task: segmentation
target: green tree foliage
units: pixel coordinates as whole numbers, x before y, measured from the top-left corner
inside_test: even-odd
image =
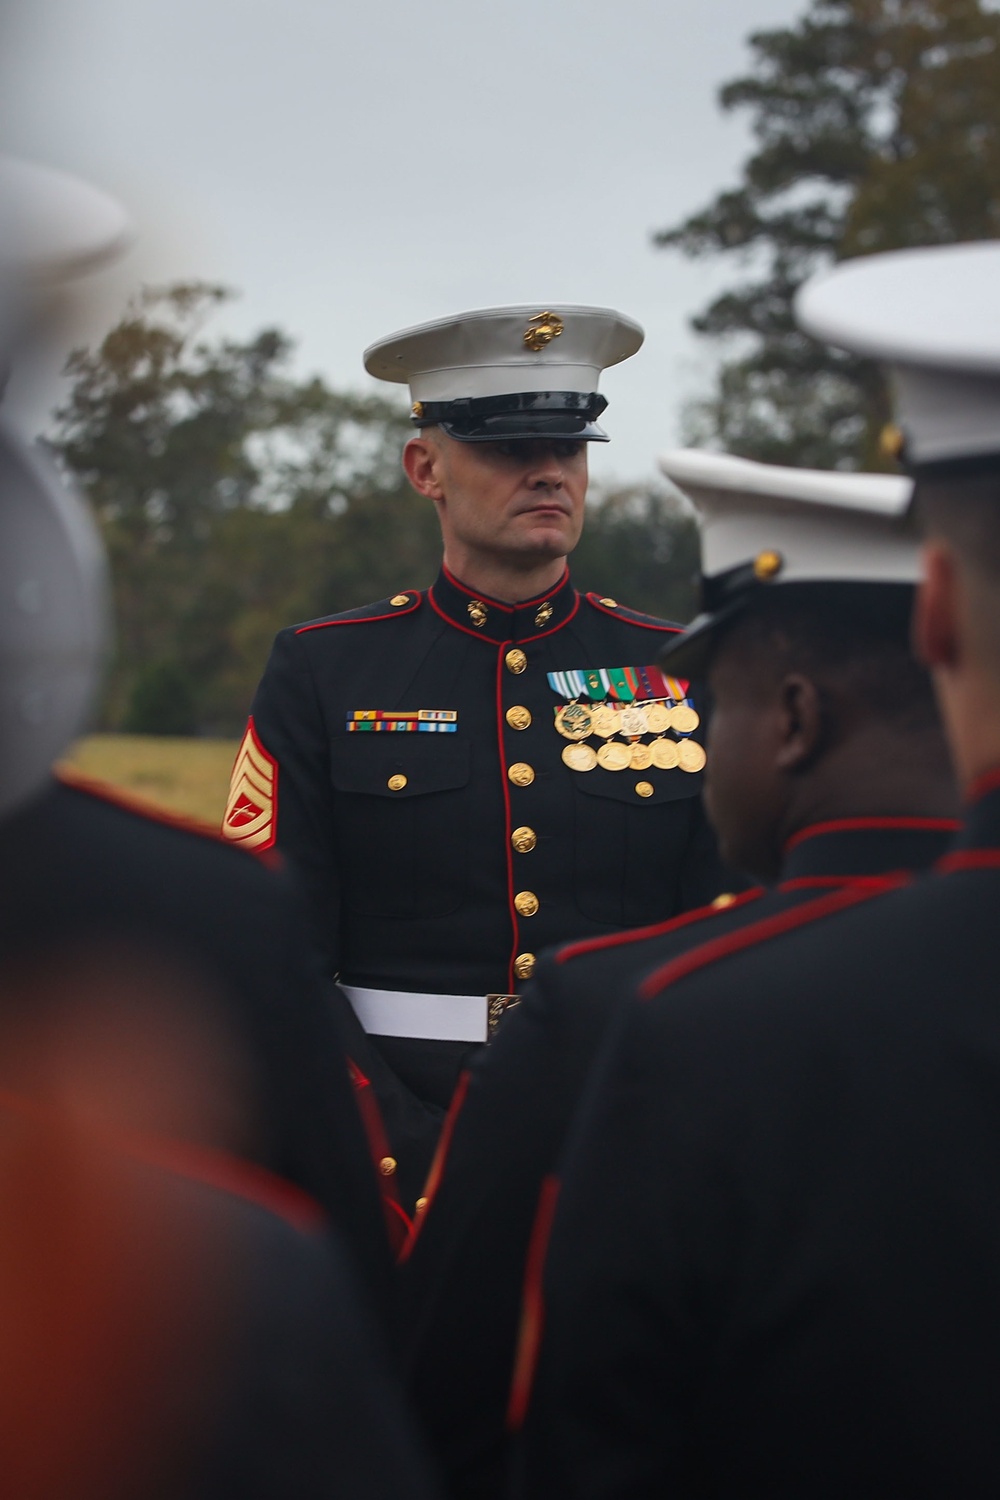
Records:
[[[94,506],[111,556],[119,644],[104,708],[103,727],[150,733],[234,733],[241,727],[275,632],[289,623],[321,616],[431,582],[438,568],[441,543],[433,507],[413,494],[403,476],[398,457],[410,429],[407,413],[395,402],[332,392],[320,379],[296,380],[289,374],[291,343],[277,330],[265,330],[245,342],[204,335],[205,321],[231,293],[217,286],[185,284],[144,292],[97,349],[77,351],[69,361],[70,393],[57,414],[53,445]],[[581,559],[582,585],[659,612],[686,606],[695,557],[692,524],[661,495],[630,493],[598,499]]]
[[[896,248],[994,237],[1000,234],[1000,16],[983,0],[813,0],[794,27],[753,34],[753,70],[723,87],[719,99],[724,110],[749,109],[757,144],[737,188],[721,193],[706,209],[655,236],[658,245],[678,248],[690,256],[734,254],[748,267],[748,280],[717,298],[693,322],[697,332],[732,343],[734,354],[722,364],[715,397],[692,410],[692,437],[746,456],[817,467],[886,467],[876,439],[889,414],[889,392],[872,364],[820,346],[797,331],[792,314],[793,294],[810,273],[833,260]]]

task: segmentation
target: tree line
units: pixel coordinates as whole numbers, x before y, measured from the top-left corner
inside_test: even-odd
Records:
[[[161,733],[234,733],[241,725],[276,630],[433,581],[440,540],[432,507],[409,491],[398,461],[409,427],[406,410],[390,399],[334,391],[320,379],[294,379],[289,336],[271,328],[242,343],[208,332],[211,315],[232,293],[198,282],[145,291],[96,349],[77,351],[69,361],[69,395],[57,414],[51,442],[96,509],[111,556],[119,641],[101,717],[104,728]],[[687,441],[767,461],[819,468],[882,469],[893,466],[878,437],[891,411],[891,392],[877,366],[810,340],[794,325],[793,294],[810,273],[838,259],[890,249],[1000,235],[1000,16],[991,0],[810,0],[795,25],[750,35],[751,70],[721,88],[722,109],[749,111],[755,142],[737,185],[656,237],[656,244],[697,257],[721,255],[736,260],[739,278],[694,319],[694,329],[721,349],[715,389],[687,410]],[[594,496],[574,567],[577,583],[659,614],[686,620],[694,610],[697,540],[691,518],[665,490],[641,486]]]

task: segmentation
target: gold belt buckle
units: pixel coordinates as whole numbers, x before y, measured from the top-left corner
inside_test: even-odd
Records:
[[[519,1004],[521,997],[517,994],[489,994],[486,998],[488,1009],[488,1032],[487,1043],[492,1042],[502,1018],[507,1010]]]

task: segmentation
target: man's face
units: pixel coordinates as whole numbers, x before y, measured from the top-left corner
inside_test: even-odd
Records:
[[[481,556],[516,564],[564,557],[576,547],[582,529],[587,485],[587,444],[583,442],[528,439],[508,442],[470,443],[457,441],[436,429],[408,443],[407,473],[417,489],[436,501],[447,551],[455,544]]]
[[[755,669],[750,654],[740,650],[737,628],[716,650],[707,676],[713,702],[706,745],[708,757],[705,775],[705,804],[726,863],[764,880],[773,878],[780,865],[787,783],[778,766],[784,721],[778,684],[766,673]]]

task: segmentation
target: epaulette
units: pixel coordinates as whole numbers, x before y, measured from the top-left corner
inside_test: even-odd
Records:
[[[398,618],[415,612],[422,604],[425,590],[406,590],[371,604],[302,624],[293,628],[294,633],[298,634],[345,624],[362,623]]]
[[[684,627],[661,618],[630,609],[612,598],[591,593],[585,595],[588,603],[599,612],[633,625],[663,633],[679,633]]]

